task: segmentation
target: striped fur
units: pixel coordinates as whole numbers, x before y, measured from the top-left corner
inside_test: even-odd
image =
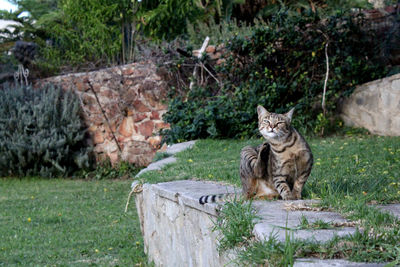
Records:
[[[284,114],[271,113],[261,106],[257,107],[259,123],[259,132],[267,141],[255,147],[247,146],[242,149],[240,155],[240,163],[239,172],[242,184],[242,193],[246,199],[256,198],[267,199],[281,198],[285,200],[290,200],[301,199],[301,193],[304,185],[310,175],[313,163],[313,156],[310,147],[298,131],[291,126],[291,121],[294,109]],[[221,194],[217,195],[209,195],[203,196],[199,199],[199,203],[202,204],[223,201],[228,194]]]
[[[234,193],[228,193],[224,194],[215,194],[205,195],[199,198],[199,203],[203,205],[203,204],[208,203],[215,203],[222,202],[235,195]]]
[[[271,113],[261,106],[258,106],[259,130],[266,142],[256,147],[245,146],[241,151],[240,170],[240,175],[242,183],[243,193],[246,198],[264,198],[268,199],[279,198],[286,200],[300,199],[303,186],[310,175],[313,163],[313,158],[311,150],[308,144],[298,131],[290,125],[294,109],[285,114],[279,114]]]

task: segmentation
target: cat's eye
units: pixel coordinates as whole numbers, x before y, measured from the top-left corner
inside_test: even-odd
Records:
[[[266,119],[264,119],[263,122],[267,124],[270,124],[270,121]]]

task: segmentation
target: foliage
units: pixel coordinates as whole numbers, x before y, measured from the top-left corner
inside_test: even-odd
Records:
[[[121,56],[121,48],[123,42],[121,28],[126,15],[130,10],[129,1],[125,0],[117,1],[106,0],[98,1],[91,1],[63,0],[60,4],[60,9],[44,16],[38,24],[46,30],[54,45],[49,47],[42,45],[43,49],[55,50],[59,53],[54,56],[59,56],[64,60],[73,65],[85,62],[91,62],[95,65],[107,63],[116,62]],[[53,59],[56,57],[49,57]]]
[[[78,168],[89,168],[89,153],[91,149],[85,145],[85,128],[80,117],[80,106],[79,101],[71,91],[63,93],[62,89],[49,86],[36,90],[29,87],[20,86],[14,87],[10,86],[0,91],[0,175],[7,176],[39,175],[49,177],[69,174]]]
[[[234,36],[227,46],[226,62],[219,70],[219,75],[224,79],[224,86],[220,87],[216,86],[208,88],[195,88],[184,96],[178,95],[171,100],[168,113],[162,118],[171,124],[171,129],[165,132],[167,142],[208,137],[215,138],[235,138],[245,136],[253,136],[257,134],[257,124],[256,105],[262,105],[270,111],[282,113],[295,106],[294,126],[304,133],[329,128],[328,122],[336,123],[333,117],[338,99],[353,89],[355,85],[383,77],[386,72],[384,65],[374,57],[374,49],[377,41],[371,32],[361,31],[362,17],[339,14],[323,19],[311,11],[296,15],[289,16],[287,10],[281,10],[269,23],[256,26],[250,36]],[[324,118],[316,116],[322,112],[320,101],[326,70],[325,47],[327,43],[330,66],[326,107],[331,116],[328,121]]]
[[[139,6],[137,15],[138,27],[140,29],[149,36],[157,40],[172,40],[187,33],[187,26],[189,25],[193,26],[199,23],[205,23],[218,24],[222,21],[229,21],[234,7],[245,2],[244,0],[209,0],[205,1],[197,0],[154,0],[150,1],[141,1]]]
[[[20,39],[28,41],[33,41],[40,45],[41,56],[36,63],[36,67],[43,73],[52,72],[58,72],[61,68],[72,67],[79,68],[87,67],[91,68],[118,63],[123,63],[132,60],[135,46],[134,17],[136,2],[128,0],[111,1],[113,0],[89,1],[65,0],[49,0],[37,2],[33,0],[17,0],[18,8],[15,12],[8,12],[4,11],[0,13],[0,18],[11,19],[21,24],[13,27],[15,32],[9,32],[5,41],[10,42]],[[23,12],[28,14],[23,16]]]
[[[101,162],[97,164],[96,169],[90,171],[86,170],[81,170],[73,175],[77,177],[82,177],[86,179],[94,179],[98,180],[109,179],[128,179],[133,177],[141,170],[133,164],[126,162],[119,162],[116,166],[112,166],[111,162],[109,160],[107,161]]]
[[[234,248],[235,246],[248,244],[254,236],[253,235],[252,231],[258,217],[255,212],[254,208],[252,207],[251,202],[246,201],[242,199],[233,199],[233,201],[226,202],[223,206],[219,213],[218,217],[214,223],[213,231],[218,231],[221,235],[217,242],[219,242],[218,247],[219,250],[223,251]]]

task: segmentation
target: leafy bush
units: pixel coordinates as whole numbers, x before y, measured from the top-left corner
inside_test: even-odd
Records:
[[[247,36],[240,35],[233,37],[227,45],[226,62],[219,70],[219,74],[224,80],[224,87],[196,88],[182,96],[171,99],[168,112],[163,119],[171,124],[171,129],[164,132],[167,142],[208,137],[216,138],[223,137],[233,138],[257,135],[257,122],[256,105],[263,105],[270,111],[279,113],[286,112],[291,107],[296,106],[294,126],[304,132],[322,131],[334,123],[334,115],[337,103],[341,96],[350,92],[358,84],[384,77],[386,71],[384,65],[373,56],[377,41],[371,32],[361,31],[362,17],[339,14],[322,20],[316,13],[310,12],[291,16],[283,9],[269,23],[255,26],[251,35]],[[330,67],[326,98],[327,118],[322,117],[321,99],[326,71],[325,47],[327,42]]]
[[[135,176],[139,172],[141,168],[138,167],[134,164],[126,162],[120,162],[113,167],[109,160],[102,161],[104,162],[99,162],[94,170],[83,170],[79,172],[75,173],[75,176],[87,179],[94,179],[98,180],[109,179],[129,179]]]
[[[35,90],[30,87],[13,87],[9,86],[0,91],[0,176],[19,175],[39,175],[49,177],[69,174],[78,168],[89,167],[89,153],[91,149],[85,145],[85,128],[80,118],[80,105],[78,100],[72,92],[63,93],[62,89],[51,86]]]

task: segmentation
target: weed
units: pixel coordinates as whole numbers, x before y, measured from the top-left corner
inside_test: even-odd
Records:
[[[239,199],[235,198],[232,202],[228,202],[224,204],[221,210],[219,215],[214,223],[213,231],[219,231],[221,234],[219,241],[218,249],[221,251],[234,248],[236,246],[248,245],[253,238],[254,237],[252,232],[256,222],[259,218],[256,214],[250,202],[248,202],[241,198]]]

